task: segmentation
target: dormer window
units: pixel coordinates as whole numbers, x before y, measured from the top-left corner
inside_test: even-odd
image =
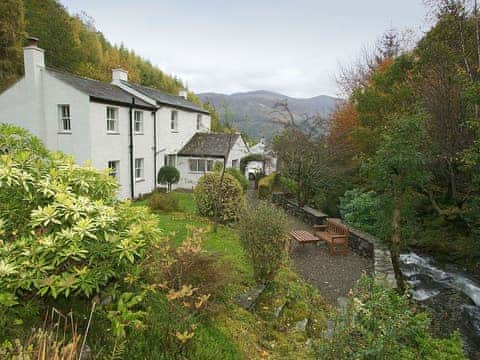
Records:
[[[196,129],[199,130],[201,129],[202,125],[202,116],[201,114],[197,114],[196,125]]]
[[[59,130],[60,132],[69,133],[71,132],[71,123],[70,110],[70,106],[68,105],[58,105],[59,123]]]
[[[107,132],[107,133],[111,133],[115,134],[118,133],[118,108],[110,107],[106,107],[106,112]]]
[[[144,132],[143,111],[135,111],[134,114],[134,128],[135,134],[143,134]]]
[[[175,110],[171,112],[171,124],[170,122],[171,131],[178,131],[178,111]]]

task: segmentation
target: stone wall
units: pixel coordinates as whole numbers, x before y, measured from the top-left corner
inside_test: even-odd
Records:
[[[374,270],[374,274],[377,281],[388,287],[396,288],[397,286],[389,249],[375,237],[367,233],[362,232],[354,228],[349,226],[349,245],[354,252],[365,257],[372,259]],[[302,207],[298,206],[298,203],[291,199],[289,199],[282,193],[274,193],[271,200],[276,204],[284,208],[287,213],[301,219],[306,223],[312,225],[325,223],[328,216],[320,211],[306,206]]]
[[[300,207],[296,201],[292,199],[287,198],[283,193],[272,193],[272,199],[273,203],[282,207],[285,211],[287,213],[300,219],[304,222],[310,225],[319,225],[324,224],[328,216],[328,215],[316,209],[306,206]]]

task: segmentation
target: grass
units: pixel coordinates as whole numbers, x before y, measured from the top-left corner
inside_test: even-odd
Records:
[[[252,267],[242,249],[237,230],[233,227],[220,225],[214,227],[211,221],[197,214],[193,194],[176,192],[182,211],[157,213],[159,226],[169,238],[172,247],[177,247],[196,228],[204,228],[203,247],[209,254],[215,254],[221,265],[219,269],[229,274],[228,283],[207,314],[193,320],[197,325],[194,337],[184,346],[179,346],[172,333],[176,325],[188,327],[188,321],[182,322],[178,314],[173,314],[165,297],[161,292],[154,292],[145,299],[144,306],[146,313],[143,330],[132,330],[126,340],[118,344],[117,358],[122,359],[219,359],[315,359],[311,346],[306,345],[309,338],[318,338],[325,327],[325,318],[329,309],[315,289],[300,280],[287,263],[281,270],[275,282],[262,295],[256,308],[249,312],[236,304],[234,297],[254,285]],[[97,306],[87,339],[88,344],[97,358],[109,357],[115,341],[106,313],[112,305]],[[54,303],[64,314],[72,312],[80,329],[85,329],[91,307],[91,300],[78,297],[58,299]],[[23,314],[14,314],[7,318],[22,318],[22,325],[9,326],[9,337],[18,326],[18,338],[24,338],[32,327],[42,327],[41,314],[46,306],[38,304],[31,311],[24,307]],[[131,289],[118,289],[113,283],[100,294],[100,300],[123,291],[135,291],[141,288],[141,284],[133,284]],[[311,321],[305,333],[295,332],[295,323],[308,317]],[[279,305],[285,305],[280,317],[274,316]],[[134,203],[139,206],[148,204],[145,199]],[[0,321],[1,327],[8,324]]]
[[[283,267],[273,285],[267,289],[260,299],[259,304],[254,312],[247,311],[235,304],[233,297],[242,292],[254,284],[252,268],[242,249],[236,229],[228,226],[217,226],[215,231],[212,221],[197,215],[193,195],[189,193],[177,192],[182,212],[158,213],[159,225],[169,235],[172,246],[179,246],[194,228],[203,228],[207,230],[204,237],[204,249],[219,256],[220,260],[232,267],[234,276],[227,287],[223,307],[211,320],[202,324],[198,330],[198,336],[193,345],[194,352],[188,355],[200,359],[206,358],[240,359],[245,358],[252,359],[261,358],[282,359],[287,358],[304,359],[313,358],[310,347],[306,346],[308,337],[313,338],[320,336],[325,327],[327,312],[331,310],[315,289],[299,279],[288,264]],[[295,323],[307,317],[311,320],[305,334],[294,331]],[[282,315],[277,318],[275,312],[279,305],[285,305]],[[145,204],[145,200],[136,203],[140,205]]]
[[[196,207],[192,193],[176,192],[182,212],[158,213],[159,225],[170,239],[172,246],[179,246],[185,238],[189,236],[194,228],[202,228],[207,230],[203,238],[203,247],[207,251],[218,255],[222,261],[230,264],[236,274],[232,287],[240,289],[244,286],[252,284],[253,280],[253,274],[252,269],[242,249],[237,232],[230,227],[221,225],[217,226],[215,232],[213,224],[210,220],[200,216],[196,212]],[[135,202],[139,205],[146,205],[146,200]]]

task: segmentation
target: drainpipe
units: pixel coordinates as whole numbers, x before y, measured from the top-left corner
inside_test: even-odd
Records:
[[[134,155],[133,150],[134,152],[133,143],[133,107],[135,104],[135,99],[136,98],[132,97],[132,102],[129,109],[129,141],[130,163],[130,170],[131,192],[131,196],[132,200],[133,200],[135,196],[134,173],[135,169],[134,168]]]
[[[156,160],[157,152],[157,138],[156,134],[157,130],[156,125],[156,111],[154,111],[153,114],[154,128],[153,126],[154,145],[153,150],[154,148],[154,183],[153,181],[154,186],[154,190],[156,189],[157,177],[157,158]]]

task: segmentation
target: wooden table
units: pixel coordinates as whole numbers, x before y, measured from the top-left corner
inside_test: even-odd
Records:
[[[291,238],[297,242],[298,244],[315,243],[319,241],[320,241],[320,239],[309,232],[304,230],[297,230],[295,231],[291,231],[290,234]],[[293,246],[290,244],[289,252],[291,252]]]

